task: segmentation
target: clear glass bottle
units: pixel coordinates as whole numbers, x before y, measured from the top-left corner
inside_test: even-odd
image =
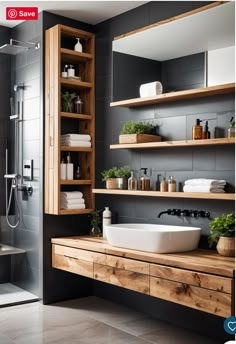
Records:
[[[132,171],[131,171],[131,175],[129,179],[128,180],[128,190],[137,190],[137,180],[134,176],[134,172]]]
[[[80,97],[78,96],[76,96],[74,100],[74,112],[78,114],[82,114],[82,105],[83,103]]]
[[[160,192],[167,192],[168,190],[168,184],[165,177],[163,177],[161,182],[160,185]]]

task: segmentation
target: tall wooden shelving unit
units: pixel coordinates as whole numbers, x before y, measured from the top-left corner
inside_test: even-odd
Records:
[[[94,187],[95,175],[95,94],[94,90],[95,86],[95,35],[92,33],[76,29],[61,25],[57,25],[46,31],[45,65],[46,63],[45,74],[46,93],[45,108],[45,208],[45,213],[57,215],[74,214],[86,214],[91,213],[94,209],[94,196],[91,191]],[[86,209],[61,209],[60,204],[60,192],[78,190],[82,192],[85,200]],[[77,93],[83,101],[83,109],[81,114],[62,112],[61,103],[61,96],[62,90],[66,90]],[[60,140],[61,134],[72,133],[87,134],[91,135],[91,148],[79,147],[61,146]],[[81,179],[76,180],[61,180],[60,175],[60,165],[61,159],[70,151],[73,167],[80,166]],[[64,64],[73,64],[82,80],[62,78],[61,74]],[[83,46],[83,53],[73,51],[76,42],[76,38],[80,38]]]

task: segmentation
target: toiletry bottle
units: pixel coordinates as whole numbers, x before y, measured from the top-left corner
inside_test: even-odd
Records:
[[[68,77],[68,78],[76,76],[75,75],[75,70],[73,66],[74,65],[70,65],[67,71]]]
[[[210,132],[208,126],[208,121],[206,121],[202,135],[202,139],[210,139]]]
[[[105,209],[102,214],[102,219],[103,233],[103,237],[106,238],[104,227],[105,226],[110,225],[112,221],[112,214],[109,208],[110,207],[105,207]]]
[[[129,179],[128,180],[128,190],[137,190],[137,181],[135,177],[134,178],[134,173],[135,172],[131,171],[131,175]]]
[[[156,186],[155,190],[158,191],[160,191],[160,179],[158,178],[162,175],[157,174]]]
[[[68,67],[68,65],[66,65],[65,64],[64,69],[62,72],[62,78],[67,78],[68,76],[67,70],[66,70]]]
[[[80,179],[81,175],[80,177],[80,167],[78,164],[77,169],[75,174],[75,178],[76,180]]]
[[[71,160],[70,153],[68,153],[67,158],[66,170],[67,180],[73,180],[73,163],[72,165]]]
[[[176,192],[176,182],[171,175],[168,180],[168,192]]]
[[[201,127],[200,122],[202,122],[202,120],[198,119],[196,119],[196,123],[192,128],[192,138],[193,140],[197,140],[202,139],[202,125]]]
[[[167,192],[168,190],[168,184],[165,177],[163,177],[161,182],[160,185],[160,192]]]
[[[235,120],[233,116],[230,121],[230,125],[228,129],[228,138],[234,138],[235,136]]]
[[[74,47],[74,50],[78,52],[82,52],[83,50],[82,43],[81,45],[80,38],[76,38],[77,40],[77,42]]]
[[[143,174],[140,178],[140,190],[145,191],[149,191],[150,189],[150,179],[147,175],[147,168],[141,168],[140,170],[142,171],[143,169]]]
[[[65,180],[67,179],[66,170],[66,164],[64,163],[64,159],[61,160],[60,169],[60,178],[61,180]]]
[[[80,95],[77,95],[74,100],[74,112],[78,114],[82,114],[82,105],[83,103],[79,96]]]

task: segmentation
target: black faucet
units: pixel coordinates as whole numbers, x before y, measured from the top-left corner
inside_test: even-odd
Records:
[[[199,217],[206,218],[210,218],[210,212],[206,211],[199,210],[201,211],[196,210],[180,209],[168,209],[165,211],[163,211],[159,213],[157,217],[159,218],[164,214],[166,214],[176,216],[194,217],[195,218]]]
[[[160,218],[163,214],[167,214],[170,215],[171,213],[171,209],[167,209],[166,211],[163,211],[159,213],[157,217]]]

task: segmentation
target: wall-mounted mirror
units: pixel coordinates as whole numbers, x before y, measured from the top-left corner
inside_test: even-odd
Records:
[[[135,98],[140,98],[139,89],[141,84],[157,81],[161,81],[163,88],[163,93],[166,93],[234,82],[235,18],[235,6],[234,2],[223,3],[218,2],[149,26],[139,30],[114,38],[112,47],[113,53],[113,101],[116,101]]]

